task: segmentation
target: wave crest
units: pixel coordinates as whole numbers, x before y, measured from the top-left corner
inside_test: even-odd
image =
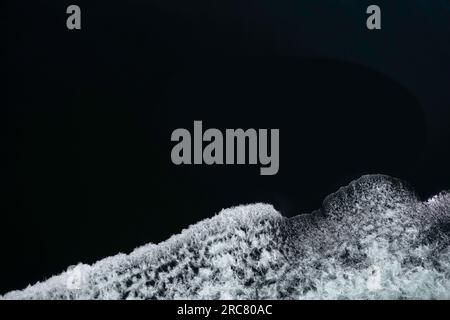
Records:
[[[5,299],[379,299],[450,298],[450,193],[444,192],[422,203],[412,188],[403,181],[383,175],[366,175],[324,199],[322,208],[312,213],[290,218],[282,217],[271,205],[255,204],[222,210],[219,214],[194,225],[158,245],[150,244],[137,249],[129,255],[122,254],[104,259],[91,266],[80,265],[48,280],[20,291],[14,291],[4,295]]]

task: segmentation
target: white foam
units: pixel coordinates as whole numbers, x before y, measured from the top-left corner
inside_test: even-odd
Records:
[[[139,248],[128,255],[121,254],[101,260],[91,266],[81,264],[45,281],[5,295],[3,299],[260,299],[411,299],[450,299],[450,257],[448,227],[450,220],[450,195],[443,193],[423,203],[418,200],[413,191],[402,182],[386,176],[365,176],[326,198],[321,211],[288,219],[283,217],[270,205],[260,204],[241,206],[224,210],[212,218],[201,221],[158,245],[150,244]]]

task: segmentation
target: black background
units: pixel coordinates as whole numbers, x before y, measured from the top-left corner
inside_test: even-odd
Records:
[[[223,208],[244,203],[265,202],[273,204],[283,215],[291,216],[318,208],[326,195],[364,173],[385,173],[410,181],[423,198],[450,187],[449,159],[450,125],[450,3],[444,0],[427,3],[416,1],[377,1],[382,9],[382,30],[368,31],[365,26],[367,1],[213,1],[135,0],[130,1],[8,1],[2,4],[2,51],[4,55],[2,73],[6,78],[1,103],[3,165],[1,172],[1,251],[0,294],[42,280],[77,262],[91,263],[106,256],[129,251],[148,242],[158,242]],[[205,128],[280,128],[280,172],[275,176],[259,176],[259,166],[174,166],[170,160],[170,132],[180,127],[192,130],[193,120],[202,120]],[[82,31],[69,31],[66,27],[66,9],[69,4],[79,4],[82,11]]]

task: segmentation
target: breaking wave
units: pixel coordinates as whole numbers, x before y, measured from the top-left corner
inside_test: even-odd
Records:
[[[257,204],[225,209],[212,218],[201,221],[158,245],[149,244],[139,248],[128,255],[122,254],[104,259],[92,265],[79,264],[58,275],[20,291],[8,292],[2,299],[446,299],[450,298],[450,193],[444,192],[425,202],[420,201],[413,190],[405,183],[397,179],[381,175],[364,176],[326,198],[321,209],[312,213],[289,218],[282,217],[271,205]]]

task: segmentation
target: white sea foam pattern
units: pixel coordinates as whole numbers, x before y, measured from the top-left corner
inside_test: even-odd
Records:
[[[259,204],[243,206],[224,210],[214,217],[200,222],[158,245],[150,244],[137,249],[129,255],[120,254],[100,261],[91,266],[80,264],[59,275],[20,291],[14,291],[4,295],[4,299],[242,299],[450,299],[450,193],[444,192],[425,202],[419,201],[413,190],[403,182],[386,176],[372,175],[360,178],[326,198],[321,209],[309,214],[288,219],[283,217],[270,205]]]

